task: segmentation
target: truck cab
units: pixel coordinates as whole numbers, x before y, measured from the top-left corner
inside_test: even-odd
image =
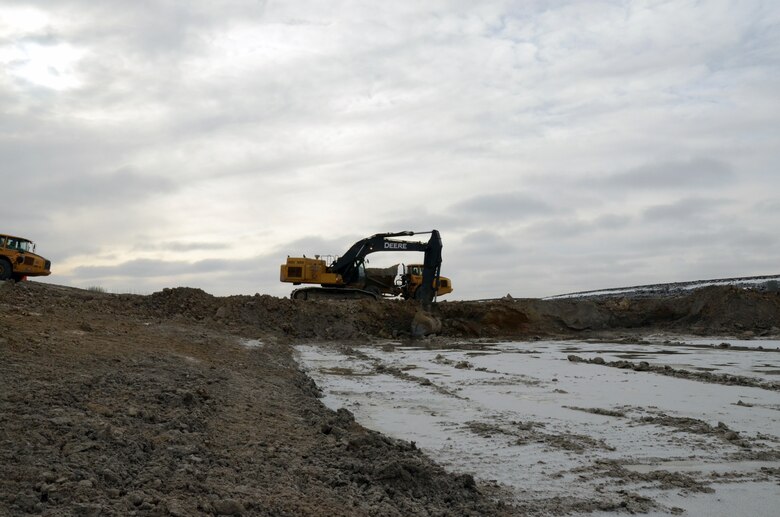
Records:
[[[31,240],[6,234],[0,234],[0,281],[12,279],[19,282],[29,276],[47,276],[51,274],[51,262],[43,257],[35,253],[35,245]]]
[[[416,298],[417,290],[422,283],[423,272],[424,268],[424,264],[410,264],[404,266],[404,271],[401,282],[403,290],[402,296],[405,298]],[[441,275],[438,280],[438,286],[433,286],[436,296],[442,296],[451,293],[453,290],[450,279]]]

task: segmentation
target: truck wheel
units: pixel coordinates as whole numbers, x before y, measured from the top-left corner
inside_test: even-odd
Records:
[[[5,281],[11,278],[12,272],[12,267],[9,261],[5,259],[0,259],[0,280]]]

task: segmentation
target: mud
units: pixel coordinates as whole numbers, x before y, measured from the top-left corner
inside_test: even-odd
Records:
[[[692,476],[677,472],[672,472],[665,470],[655,470],[648,472],[638,472],[628,469],[617,461],[611,460],[602,460],[587,468],[573,469],[574,473],[587,473],[593,476],[611,478],[611,483],[642,483],[661,490],[681,489],[686,493],[714,493],[713,489],[709,484],[697,480]]]
[[[717,437],[724,441],[728,442],[740,447],[749,448],[750,444],[748,440],[742,438],[738,432],[731,429],[722,422],[718,422],[715,427],[701,420],[692,418],[682,417],[675,417],[661,413],[657,415],[650,415],[641,417],[640,421],[645,424],[668,426],[687,433],[708,435]]]
[[[668,365],[653,365],[646,361],[642,361],[637,363],[625,360],[613,361],[605,361],[601,356],[588,359],[573,354],[568,356],[569,361],[573,362],[586,363],[621,369],[630,369],[635,371],[650,372],[668,376],[719,384],[739,386],[747,386],[776,391],[780,391],[780,381],[763,381],[759,379],[738,375],[712,373],[708,371],[693,371],[674,368]]]
[[[560,433],[545,430],[545,424],[538,422],[523,422],[515,421],[506,425],[473,421],[466,423],[466,428],[477,435],[488,438],[494,435],[502,435],[511,437],[516,445],[525,445],[531,443],[539,443],[551,448],[564,450],[580,454],[584,452],[600,449],[610,451],[615,449],[603,441],[595,439],[590,436],[568,432]]]
[[[574,406],[564,406],[566,408],[585,412],[593,414],[622,418],[626,417],[626,412],[619,410],[612,410],[600,408],[585,408]]]
[[[194,288],[167,289],[148,296],[100,293],[32,282],[6,283],[0,287],[0,515],[524,515],[524,503],[505,504],[499,487],[438,466],[411,443],[392,439],[358,425],[347,410],[331,411],[320,402],[318,388],[296,363],[290,345],[307,339],[361,343],[410,338],[417,306],[411,301],[304,302],[261,295],[218,298]],[[442,302],[435,305],[434,315],[441,323],[441,335],[425,341],[472,339],[608,336],[649,330],[684,329],[694,333],[762,336],[779,332],[780,299],[776,294],[710,287],[683,297],[634,301],[509,300],[494,302]],[[506,430],[517,440],[532,440],[577,454],[585,450],[609,450],[607,445],[570,433],[564,437],[534,424],[520,423]],[[655,507],[648,499],[627,491],[614,499],[547,506],[553,514],[589,510],[640,512]],[[430,385],[431,380],[398,367],[384,372]],[[471,369],[468,360],[452,366]],[[340,375],[362,374],[345,368]],[[547,512],[537,503],[532,513]]]

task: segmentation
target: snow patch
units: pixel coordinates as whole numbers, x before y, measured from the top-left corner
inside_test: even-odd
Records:
[[[434,350],[399,346],[363,347],[346,354],[324,346],[299,346],[296,351],[311,376],[324,391],[324,403],[331,408],[347,407],[361,424],[400,439],[413,441],[439,463],[454,471],[470,473],[482,481],[494,480],[511,488],[519,499],[542,501],[557,497],[578,498],[621,497],[617,491],[629,489],[657,501],[663,508],[682,507],[693,515],[704,515],[719,504],[744,510],[745,514],[764,515],[766,505],[760,501],[769,493],[780,498],[780,487],[767,482],[767,472],[780,467],[776,452],[780,441],[780,397],[777,392],[753,387],[721,385],[568,361],[567,354],[601,356],[609,360],[627,355],[654,363],[774,379],[754,368],[757,363],[771,371],[780,371],[780,354],[752,350],[704,349],[689,343],[634,345],[569,341],[539,343],[501,343]],[[630,477],[659,470],[683,472],[694,486],[711,486],[716,492],[682,497],[696,490],[655,486],[659,483]],[[616,484],[605,469],[604,461],[623,466],[626,479]],[[739,469],[741,477],[712,480],[711,473]],[[739,461],[739,454],[767,452],[767,460]],[[723,429],[736,433],[729,442]],[[344,375],[345,370],[362,375]],[[738,489],[729,484],[739,482]]]

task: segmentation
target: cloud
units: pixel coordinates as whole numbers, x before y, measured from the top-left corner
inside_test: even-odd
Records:
[[[147,243],[144,245],[138,244],[137,249],[144,249],[167,250],[182,252],[203,250],[207,251],[216,250],[229,250],[231,246],[230,243],[202,242],[175,242]]]
[[[649,189],[719,189],[735,181],[736,175],[729,164],[713,159],[699,158],[694,160],[662,162],[644,165],[625,172],[606,177],[598,183],[602,186],[622,189],[626,188]]]
[[[83,288],[98,285],[110,292],[148,294],[166,287],[195,287],[217,295],[229,293],[234,294],[246,294],[263,293],[286,297],[292,289],[291,285],[278,282],[279,268],[284,259],[272,254],[241,259],[225,258],[195,261],[138,259],[107,266],[85,266],[77,267],[67,276],[70,282]],[[47,277],[39,281],[58,283],[51,277]]]
[[[66,211],[72,216],[77,212],[127,209],[130,214],[130,207],[139,208],[149,199],[171,193],[178,187],[175,183],[165,178],[143,175],[129,169],[121,169],[102,174],[85,174],[59,175],[55,173],[48,177],[25,176],[8,184],[3,193],[8,197],[24,201],[25,212],[31,217],[40,217],[42,221],[48,221]],[[6,209],[11,212],[10,207]]]
[[[772,215],[780,217],[780,199],[776,199],[766,199],[758,201],[755,203],[754,207],[756,211],[762,212],[770,216]]]
[[[647,221],[665,223],[671,220],[689,224],[692,220],[720,215],[723,207],[727,207],[733,203],[728,200],[720,199],[694,198],[686,198],[667,204],[657,205],[646,208],[643,212],[643,218]]]
[[[485,194],[468,198],[452,205],[451,212],[462,214],[461,217],[465,219],[471,218],[486,219],[504,218],[514,220],[548,214],[556,210],[546,202],[520,192]]]
[[[170,278],[179,275],[198,273],[211,273],[224,269],[228,262],[212,259],[192,263],[173,261],[162,261],[147,259],[137,259],[109,266],[82,266],[75,269],[73,274],[86,279],[101,279],[111,277],[140,278],[149,277],[163,277]]]
[[[468,253],[472,256],[485,256],[497,258],[503,255],[509,255],[516,256],[517,251],[517,247],[504,236],[492,231],[479,231],[466,234],[463,238],[459,250]]]
[[[47,280],[83,285],[86,280],[148,290],[189,283],[219,294],[261,291],[285,294],[290,290],[278,282],[278,267],[286,255],[341,254],[356,240],[383,231],[440,229],[444,242],[444,267],[462,298],[510,292],[533,295],[683,277],[700,265],[728,276],[764,269],[777,249],[761,240],[776,231],[779,131],[777,9],[767,3],[701,3],[531,2],[336,4],[314,0],[292,3],[243,0],[139,3],[68,0],[30,3],[12,0],[0,8],[0,189],[4,195],[0,217],[14,232],[33,238],[60,271]],[[732,257],[716,263],[713,254]]]

